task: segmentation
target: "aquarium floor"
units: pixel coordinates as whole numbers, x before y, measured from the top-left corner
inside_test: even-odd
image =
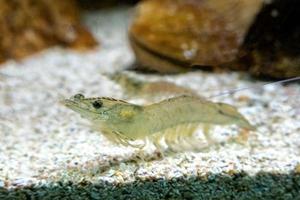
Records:
[[[127,69],[133,62],[134,58],[128,44],[126,33],[132,9],[122,7],[99,12],[85,14],[84,21],[102,43],[99,48],[84,54],[58,48],[53,48],[18,62],[10,61],[1,66],[0,77],[0,199],[18,199],[36,197],[47,199],[61,198],[68,195],[70,199],[150,199],[204,199],[213,198],[232,199],[271,198],[282,197],[286,199],[299,195],[300,187],[300,136],[300,113],[299,100],[300,88],[299,84],[279,85],[269,85],[261,89],[241,91],[233,95],[227,95],[212,99],[235,105],[239,110],[258,130],[250,134],[248,144],[225,143],[217,147],[213,146],[205,151],[197,153],[180,153],[162,158],[155,157],[155,152],[149,153],[149,159],[142,161],[137,159],[137,151],[132,148],[119,147],[110,143],[100,134],[90,129],[87,122],[78,115],[60,104],[59,100],[80,92],[88,96],[107,96],[122,99],[122,88],[101,74]],[[253,79],[240,73],[231,73],[215,74],[207,72],[196,71],[191,73],[160,77],[156,75],[136,75],[142,79],[148,76],[152,80],[167,80],[193,89],[203,96],[207,97],[228,89],[261,85],[267,82]],[[139,103],[143,101],[133,99],[132,102]],[[213,135],[218,135],[218,131]]]

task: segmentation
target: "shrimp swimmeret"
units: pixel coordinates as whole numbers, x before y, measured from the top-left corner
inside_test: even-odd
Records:
[[[238,112],[236,108],[228,104],[222,103],[216,103],[193,96],[187,96],[185,95],[168,99],[146,106],[135,105],[124,101],[106,97],[92,98],[86,98],[81,94],[77,94],[69,99],[63,100],[64,105],[78,113],[83,117],[91,121],[94,128],[104,134],[110,140],[115,143],[127,146],[136,146],[131,142],[136,140],[151,141],[159,150],[163,149],[161,142],[163,138],[165,143],[171,151],[192,150],[200,150],[199,141],[194,137],[194,133],[199,125],[204,125],[204,134],[208,144],[214,143],[209,132],[209,127],[215,125],[236,125],[240,128],[246,130],[254,130],[255,128]],[[186,148],[182,148],[182,144],[188,144]]]

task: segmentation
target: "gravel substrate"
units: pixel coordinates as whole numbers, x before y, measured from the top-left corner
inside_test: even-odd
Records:
[[[123,7],[104,11],[85,14],[85,22],[101,42],[100,48],[85,54],[54,48],[19,62],[6,62],[0,70],[0,199],[52,199],[66,197],[70,199],[209,199],[217,198],[224,199],[252,199],[256,198],[291,199],[300,196],[300,159],[300,111],[299,102],[300,86],[296,83],[285,85],[270,85],[254,90],[245,90],[234,94],[217,97],[212,100],[234,104],[250,122],[257,127],[257,131],[251,133],[248,145],[225,143],[218,148],[212,147],[205,152],[193,153],[180,153],[160,159],[153,159],[149,161],[136,161],[137,152],[132,148],[118,147],[110,143],[99,133],[92,131],[85,120],[75,113],[60,104],[59,100],[80,92],[88,96],[107,96],[122,99],[122,88],[100,73],[109,73],[125,69],[133,63],[134,57],[128,45],[126,32],[132,9]],[[193,89],[200,95],[207,97],[229,89],[261,85],[266,83],[238,73],[216,74],[198,71],[185,74],[170,76],[146,75],[136,74],[137,77],[143,79],[147,77],[152,80],[167,80]],[[223,129],[216,129],[214,135],[227,134]],[[138,99],[133,99],[132,102],[143,102]]]

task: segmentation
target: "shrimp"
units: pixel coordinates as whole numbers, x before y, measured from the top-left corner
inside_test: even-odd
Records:
[[[239,113],[236,108],[228,104],[222,103],[216,103],[193,96],[184,95],[167,99],[160,102],[144,106],[129,103],[125,101],[106,97],[90,98],[86,98],[81,94],[77,94],[69,99],[65,99],[62,103],[67,107],[78,113],[83,117],[91,121],[93,128],[103,133],[105,137],[114,143],[141,148],[145,146],[133,144],[133,141],[142,140],[146,144],[149,140],[159,150],[167,149],[162,144],[161,140],[164,140],[168,150],[173,152],[188,151],[188,150],[195,151],[202,149],[199,141],[195,138],[194,133],[199,125],[204,125],[204,135],[209,144],[215,143],[210,136],[210,127],[216,125],[236,125],[244,130],[251,131],[256,130],[247,120],[244,116]]]
[[[192,90],[188,88],[183,87],[167,81],[157,81],[153,82],[149,81],[145,81],[139,80],[133,77],[130,77],[127,73],[123,73],[117,72],[119,73],[111,74],[106,74],[106,77],[107,76],[118,83],[125,91],[127,96],[132,97],[146,97],[147,99],[151,99],[157,97],[166,96],[171,97],[181,95],[186,95],[197,96],[201,97]]]

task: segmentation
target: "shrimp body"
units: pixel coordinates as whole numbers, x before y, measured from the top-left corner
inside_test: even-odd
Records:
[[[157,148],[161,148],[160,141],[163,137],[165,142],[170,148],[176,141],[180,143],[180,138],[184,140],[193,150],[196,144],[193,135],[194,131],[200,124],[204,124],[207,128],[211,125],[229,125],[234,124],[244,129],[250,130],[254,130],[253,126],[231,105],[223,103],[216,103],[193,96],[187,96],[185,95],[168,99],[157,103],[146,106],[135,105],[124,101],[110,98],[84,98],[83,95],[78,94],[70,99],[66,99],[63,103],[68,107],[90,120],[95,128],[104,134],[107,138],[116,143],[120,143],[124,145],[130,145],[131,140],[150,140]],[[208,128],[204,135],[210,140]],[[175,146],[171,148],[175,151],[180,148]]]
[[[108,75],[108,77],[115,81],[125,90],[125,94],[130,97],[145,97],[148,99],[152,99],[158,96],[176,96],[181,95],[200,96],[192,90],[175,84],[171,82],[165,81],[157,81],[153,82],[149,81],[145,81],[139,80],[133,77],[131,77],[126,73],[119,73],[121,72],[110,75]]]

